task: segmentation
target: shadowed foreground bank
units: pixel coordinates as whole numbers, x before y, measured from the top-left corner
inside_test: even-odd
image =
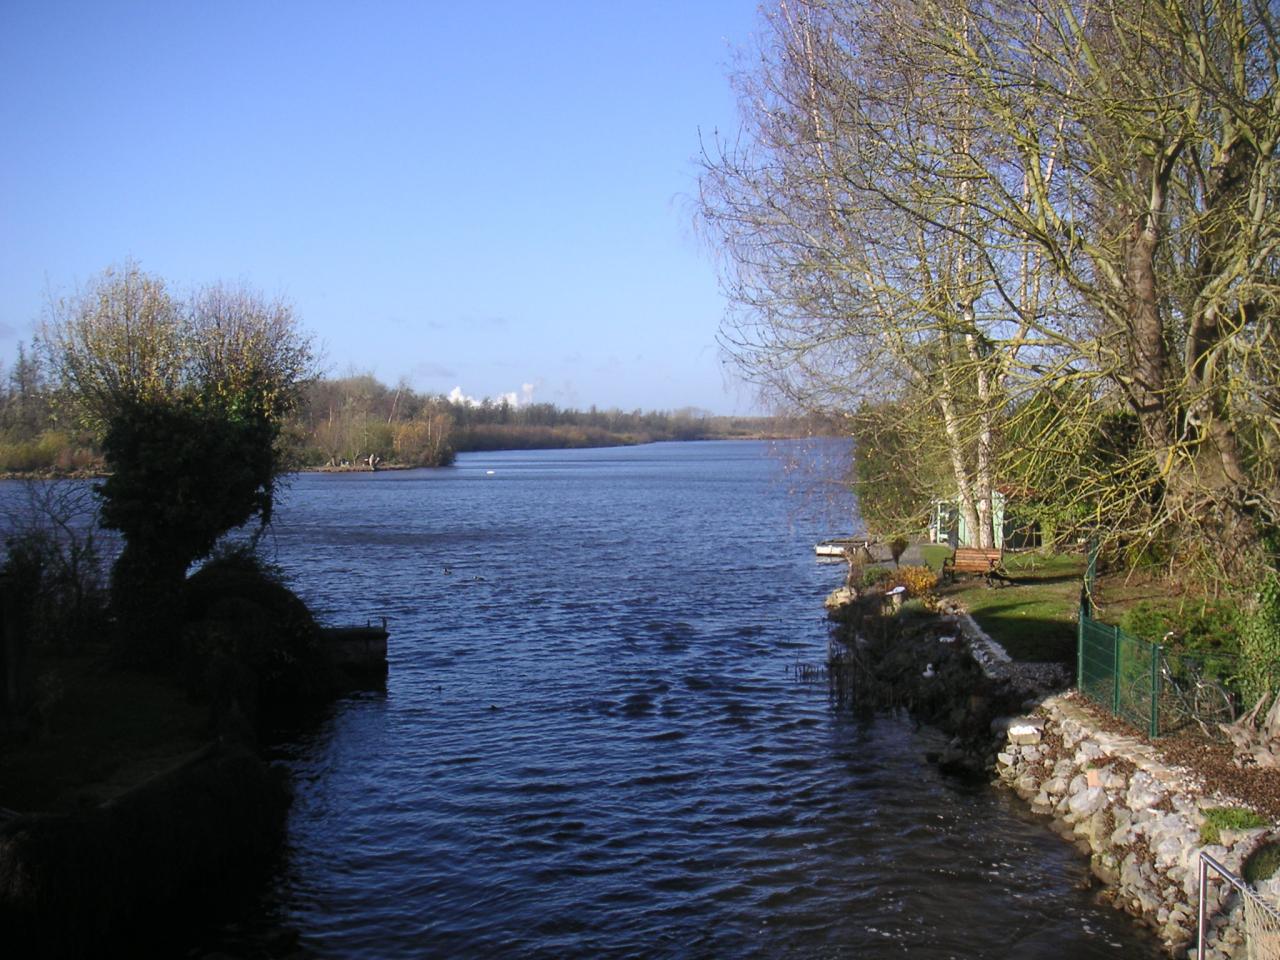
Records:
[[[281,836],[290,797],[282,775],[261,762],[251,750],[241,746],[212,745],[175,768],[111,802],[80,813],[22,815],[0,827],[0,931],[10,956],[55,957],[115,955],[170,944],[212,916],[232,908],[254,892],[271,867]]]
[[[259,758],[257,738],[280,723],[298,724],[355,682],[352,668],[369,673],[367,662],[338,663],[329,651],[381,631],[322,631],[303,603],[250,555],[236,554],[215,560],[187,581],[182,593],[180,634],[164,667],[144,674],[90,654],[87,640],[72,651],[40,650],[22,679],[34,693],[19,700],[19,709],[0,755],[0,804],[25,810],[0,817],[0,942],[23,958],[134,955],[164,946],[166,954],[254,898],[277,863],[290,796],[286,775]],[[52,682],[66,692],[51,708],[37,693]],[[8,647],[28,642],[34,629],[5,630]],[[29,629],[34,621],[17,603],[5,608]]]

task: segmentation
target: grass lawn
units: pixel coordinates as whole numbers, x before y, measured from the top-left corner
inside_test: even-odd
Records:
[[[985,631],[1004,647],[1015,660],[1074,663],[1076,647],[1076,623],[1086,558],[1081,553],[1049,554],[1028,552],[1006,555],[1004,565],[1011,582],[989,586],[982,577],[962,577],[955,583],[939,587],[939,595],[958,599]],[[1119,625],[1127,611],[1140,604],[1179,611],[1184,620],[1191,623],[1191,614],[1214,602],[1204,594],[1204,587],[1182,579],[1170,579],[1165,570],[1139,570],[1100,575],[1095,594],[1095,617],[1105,622]],[[925,554],[932,567],[934,558]]]
[[[984,630],[1007,650],[1015,660],[1074,663],[1076,651],[1076,620],[1085,561],[1083,555],[1025,553],[1008,555],[1004,565],[1012,583],[991,586],[981,577],[961,577],[956,583],[940,587],[939,594],[959,600]]]
[[[944,561],[952,554],[951,548],[944,544],[926,544],[921,546],[920,551],[925,562],[935,573],[940,572]]]
[[[20,812],[63,811],[109,799],[168,767],[207,742],[208,707],[192,704],[170,679],[106,668],[101,651],[70,657],[43,657],[36,665],[38,699],[47,705],[45,727],[22,742],[0,742],[0,805]]]

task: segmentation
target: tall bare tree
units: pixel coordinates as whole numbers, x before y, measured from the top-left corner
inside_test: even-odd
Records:
[[[714,238],[725,243],[727,285],[737,311],[726,327],[726,344],[749,373],[793,400],[846,409],[912,394],[945,434],[961,499],[983,504],[997,472],[1068,504],[1119,540],[1153,539],[1199,548],[1220,566],[1253,563],[1280,519],[1277,306],[1277,139],[1280,134],[1280,53],[1274,4],[1257,0],[784,0],[770,16],[763,54],[739,78],[744,136],[718,142],[704,160],[702,212]]]
[[[991,546],[999,419],[1006,400],[1006,380],[1031,344],[1023,314],[1043,315],[1046,289],[1028,277],[1024,249],[993,229],[970,158],[986,150],[976,91],[947,74],[945,57],[920,57],[905,19],[918,12],[911,4],[799,1],[781,4],[768,19],[770,31],[757,65],[737,77],[746,139],[721,139],[705,151],[700,213],[714,241],[725,246],[727,287],[736,310],[725,327],[723,341],[748,376],[800,406],[865,416],[860,435],[882,420],[872,408],[891,401],[915,423],[932,423],[944,449],[963,515],[983,546]]]

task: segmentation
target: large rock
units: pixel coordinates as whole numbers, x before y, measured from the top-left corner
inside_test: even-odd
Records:
[[[830,611],[834,611],[840,608],[853,603],[858,599],[858,594],[857,590],[851,587],[845,586],[836,589],[830,593],[824,601],[824,606]]]
[[[1108,848],[1110,835],[1113,830],[1111,813],[1104,804],[1086,819],[1081,820],[1075,827],[1076,834],[1088,842],[1091,851],[1096,852],[1104,851]]]
[[[1091,816],[1103,808],[1107,801],[1106,791],[1101,787],[1088,787],[1082,791],[1071,796],[1068,801],[1068,807],[1072,816],[1078,821]]]
[[[1143,771],[1137,771],[1131,778],[1125,800],[1126,806],[1133,811],[1148,809],[1153,806],[1166,796],[1166,792],[1163,786],[1155,781],[1153,777]]]
[[[1113,887],[1118,884],[1120,878],[1119,865],[1114,855],[1107,853],[1095,853],[1091,858],[1090,863],[1091,871],[1096,878],[1107,887]]]
[[[1017,745],[1028,746],[1039,744],[1042,740],[1044,724],[1044,718],[1021,718],[1008,725],[1008,737],[1010,742]]]

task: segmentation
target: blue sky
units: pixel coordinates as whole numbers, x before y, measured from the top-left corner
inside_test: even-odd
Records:
[[[390,383],[405,375],[416,389],[481,397],[516,392],[564,405],[659,409],[693,405],[719,412],[752,412],[754,397],[723,368],[714,338],[724,309],[712,258],[695,235],[692,211],[699,134],[737,127],[727,75],[734,57],[758,28],[755,0],[335,3],[165,2],[144,3],[2,0],[0,24],[0,359],[8,365],[50,298],[71,291],[109,265],[132,258],[182,289],[216,280],[242,281],[293,301],[306,328],[323,344],[330,373],[369,370]]]

